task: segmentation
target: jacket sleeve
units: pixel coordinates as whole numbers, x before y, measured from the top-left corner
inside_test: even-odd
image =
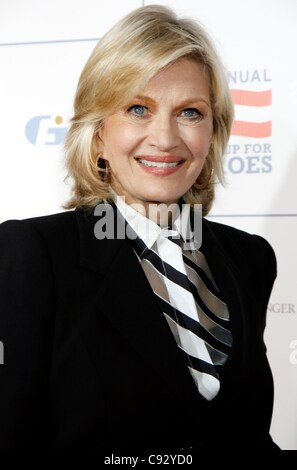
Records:
[[[262,293],[262,308],[265,313],[262,326],[264,330],[266,324],[266,320],[268,303],[271,295],[272,290],[277,274],[277,263],[275,254],[273,249],[267,240],[257,235],[257,239],[262,243],[264,259],[262,263],[263,269],[263,284],[264,282]]]
[[[0,365],[0,449],[14,449],[44,447],[48,446],[51,433],[50,412],[49,406],[50,386],[51,347],[53,332],[53,313],[54,291],[50,261],[46,248],[41,237],[28,222],[16,221],[9,221],[0,225],[0,338],[3,355]]]
[[[273,249],[267,240],[257,235],[257,239],[261,242],[262,253],[263,255],[261,263],[263,273],[262,277],[263,283],[261,290],[261,310],[263,314],[260,320],[260,327],[263,337],[266,325],[267,315],[267,308],[273,286],[277,273],[277,263],[275,254]],[[270,428],[274,396],[273,379],[269,365],[265,370],[261,369],[254,365],[254,374],[261,376],[261,391],[258,392],[258,397],[262,397],[262,401],[259,399],[255,402],[257,406],[253,410],[256,416],[263,416],[263,420],[264,425],[266,420],[266,429]],[[266,433],[261,435],[260,428],[258,429],[259,441],[258,448],[264,450],[279,450],[278,446],[272,439],[270,434]],[[262,344],[266,354],[267,350],[264,340],[257,346],[260,348]],[[262,357],[260,349],[256,357],[260,358]],[[265,374],[269,376],[265,381]],[[271,410],[269,414],[269,406]],[[265,413],[265,408],[268,411]]]

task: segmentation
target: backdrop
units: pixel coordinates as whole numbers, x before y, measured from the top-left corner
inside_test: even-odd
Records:
[[[236,110],[236,115],[226,159],[227,187],[218,189],[216,202],[210,215],[213,219],[266,237],[274,248],[278,259],[278,276],[268,308],[266,343],[275,382],[275,404],[271,431],[274,439],[284,449],[297,449],[297,312],[296,264],[297,190],[295,180],[297,172],[297,66],[294,49],[297,42],[297,2],[293,0],[180,0],[154,2],[135,0],[0,0],[0,99],[1,105],[0,122],[1,144],[0,167],[0,220],[30,217],[62,211],[61,205],[68,198],[69,186],[64,182],[65,174],[62,144],[72,112],[73,97],[81,69],[98,40],[113,23],[131,10],[144,4],[155,3],[168,5],[185,16],[196,18],[204,24],[215,41],[229,72],[229,79]]]

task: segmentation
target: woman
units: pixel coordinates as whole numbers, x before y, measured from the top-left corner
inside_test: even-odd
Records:
[[[273,400],[273,384],[263,339],[267,305],[276,273],[275,256],[269,244],[259,237],[197,217],[197,204],[202,204],[203,215],[207,214],[213,201],[215,182],[223,179],[222,158],[230,132],[233,110],[223,68],[208,36],[197,23],[177,18],[171,10],[160,6],[147,6],[133,11],[111,29],[101,40],[91,55],[80,77],[75,100],[75,112],[66,142],[67,164],[73,183],[73,193],[67,207],[74,210],[55,215],[5,223],[0,226],[0,307],[1,340],[5,350],[5,363],[0,369],[0,447],[5,448],[92,448],[114,451],[165,451],[225,449],[277,449],[269,434]]]

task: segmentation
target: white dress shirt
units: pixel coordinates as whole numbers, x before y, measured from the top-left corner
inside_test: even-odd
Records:
[[[183,248],[190,246],[185,243],[190,232],[190,205],[183,205],[181,211],[178,205],[170,225],[161,226],[143,215],[133,207],[125,203],[124,199],[115,195],[115,203],[118,209],[128,224],[148,249],[154,252],[165,263],[184,275],[197,287],[200,297],[206,306],[220,318],[229,322],[229,312],[226,304],[207,289],[205,285],[193,267],[189,266],[188,260],[200,267],[218,291],[217,287],[203,254],[196,247],[192,250]],[[145,256],[138,256],[135,252],[153,291],[162,299],[174,308],[174,312],[180,311],[197,322],[212,335],[227,345],[233,341],[229,330],[217,324],[216,320],[207,316],[190,292],[166,276],[157,273]],[[228,357],[222,351],[218,351],[212,346],[202,340],[179,323],[177,319],[163,312],[178,345],[186,354],[188,358],[197,357],[207,363],[223,365]],[[189,365],[189,369],[200,393],[210,400],[219,392],[219,380],[211,375],[199,372]],[[180,238],[181,242],[177,245],[168,239],[168,236]],[[187,264],[183,261],[187,258]]]

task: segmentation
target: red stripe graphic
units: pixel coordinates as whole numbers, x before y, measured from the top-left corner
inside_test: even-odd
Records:
[[[254,91],[234,89],[230,90],[233,102],[236,105],[243,105],[259,107],[271,105],[272,101],[272,90],[260,91]]]
[[[242,121],[238,121],[234,120],[231,131],[231,135],[259,138],[263,138],[271,136],[272,132],[272,125],[271,121],[257,123]]]

